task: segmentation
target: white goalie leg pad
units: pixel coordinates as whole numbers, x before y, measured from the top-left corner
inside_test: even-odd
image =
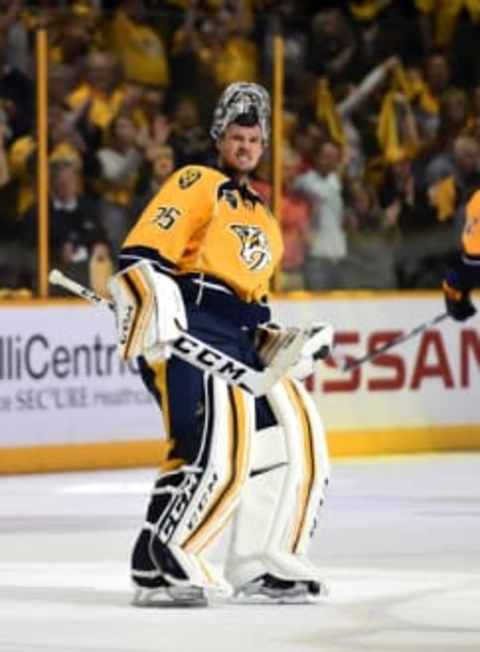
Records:
[[[251,436],[254,425],[254,398],[239,388],[229,387],[222,381],[213,377],[207,381],[213,396],[206,394],[205,409],[205,427],[199,452],[195,465],[182,467],[159,479],[154,494],[161,503],[156,520],[147,524],[153,535],[150,545],[150,558],[154,560],[159,573],[171,584],[178,586],[185,585],[201,586],[224,595],[228,593],[229,587],[218,570],[203,555],[225,527],[236,507],[249,473]],[[169,572],[167,567],[175,569],[179,572]],[[166,559],[168,563],[163,565],[160,558]]]
[[[328,481],[330,468],[324,430],[316,408],[301,384],[292,380],[285,380],[274,387],[267,396],[276,418],[280,425],[257,432],[254,437],[252,449],[252,471],[235,516],[225,576],[237,588],[266,573],[288,580],[320,580],[317,569],[304,557],[315,526],[319,505],[323,503],[325,487]]]
[[[181,333],[180,327],[186,330],[187,322],[184,304],[180,291],[176,283],[166,275],[159,272],[147,261],[142,261],[111,277],[108,287],[114,302],[118,335],[118,351],[122,359],[130,359],[140,355],[147,355],[154,350],[157,358],[168,356],[168,342],[176,339]]]

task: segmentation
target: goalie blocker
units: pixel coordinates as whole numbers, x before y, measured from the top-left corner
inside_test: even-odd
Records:
[[[169,357],[169,344],[188,323],[188,333],[252,368],[262,370],[265,364],[282,367],[285,341],[298,337],[298,329],[280,329],[269,324],[269,307],[243,303],[222,284],[191,275],[174,281],[144,262],[127,268],[113,279],[110,288],[116,304],[120,353],[125,357],[138,356],[143,380],[161,408],[171,448],[151,495],[146,520],[137,539],[132,556],[132,578],[137,589],[136,604],[149,604],[158,595],[167,594],[176,600],[197,601],[213,595],[248,597],[253,593],[271,596],[273,583],[282,581],[282,601],[312,601],[323,593],[318,573],[306,556],[330,472],[323,427],[314,405],[299,382],[286,376],[262,397],[256,399],[246,392],[196,368],[175,356]],[[302,334],[303,356],[297,352],[295,359],[301,369],[319,349],[324,354],[332,342],[332,328],[325,325]],[[207,559],[208,550],[233,515],[233,529],[224,574]],[[158,357],[147,359],[144,352],[158,350]]]

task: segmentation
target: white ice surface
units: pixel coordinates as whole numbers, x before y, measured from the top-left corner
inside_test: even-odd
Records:
[[[193,652],[199,650],[211,652],[351,652],[439,652],[480,651],[480,454],[382,458],[334,462],[329,496],[313,546],[312,557],[322,569],[332,592],[326,604],[302,606],[217,605],[204,609],[141,609],[132,607],[128,571],[130,549],[144,513],[154,470],[146,470],[5,477],[0,478],[0,652]],[[213,555],[220,559],[224,546],[220,544]]]

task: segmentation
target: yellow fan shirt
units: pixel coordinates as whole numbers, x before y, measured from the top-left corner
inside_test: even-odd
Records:
[[[415,0],[416,7],[422,12],[434,15],[435,27],[435,38],[437,47],[442,47],[450,44],[455,28],[457,19],[461,12],[465,9],[469,14],[471,21],[477,24],[480,19],[480,0]]]
[[[116,15],[111,26],[110,35],[111,46],[124,66],[125,77],[128,81],[155,86],[167,86],[169,82],[169,67],[164,45],[159,35],[154,29],[147,25],[135,22],[128,17],[123,11],[119,10]]]

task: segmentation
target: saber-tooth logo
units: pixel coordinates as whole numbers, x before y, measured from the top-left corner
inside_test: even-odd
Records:
[[[240,255],[241,259],[245,262],[249,270],[254,271],[261,271],[270,263],[272,258],[271,249],[266,235],[259,227],[247,225],[234,224],[229,227],[239,237],[241,244]]]

